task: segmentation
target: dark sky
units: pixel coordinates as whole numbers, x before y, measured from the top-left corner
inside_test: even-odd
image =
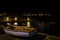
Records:
[[[14,12],[27,11],[25,10],[31,11],[35,10],[35,11],[39,10],[38,11],[44,10],[42,11],[53,12],[51,13],[55,12],[55,13],[59,12],[60,7],[59,9],[59,3],[54,2],[56,3],[52,2],[46,2],[34,1],[33,2],[31,1],[26,2],[28,1],[2,1],[2,3],[0,3],[0,11],[4,11],[7,12],[5,11],[10,12]]]

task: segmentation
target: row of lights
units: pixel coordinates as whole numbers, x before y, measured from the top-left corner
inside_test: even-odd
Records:
[[[30,18],[28,16],[27,21],[27,27],[30,27]],[[11,19],[8,17],[7,16],[6,21],[9,21]],[[17,21],[19,19],[16,17],[13,19]],[[15,22],[14,25],[18,25],[18,22]],[[7,23],[7,25],[12,25],[9,23]]]
[[[17,21],[16,23],[15,21],[14,25],[18,25]],[[12,25],[9,23],[7,23],[7,25]]]
[[[8,21],[12,19],[9,17],[5,17],[5,21]],[[13,20],[18,21],[18,17],[14,17]],[[27,17],[27,21],[30,21],[30,19],[31,18]]]
[[[11,21],[11,18],[10,17],[6,17],[5,16],[4,21]],[[14,18],[12,19],[16,21],[19,19],[16,17]]]
[[[9,14],[7,13],[0,13],[0,16],[3,16]]]
[[[23,16],[51,16],[51,14],[26,14]]]

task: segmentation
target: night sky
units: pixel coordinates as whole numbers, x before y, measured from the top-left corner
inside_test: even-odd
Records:
[[[35,10],[36,11],[43,11],[51,13],[54,13],[59,12],[60,7],[59,9],[59,3],[49,2],[45,2],[35,1],[31,2],[33,1],[2,1],[0,4],[0,11],[9,12],[14,12],[27,11],[25,10],[31,11]]]
[[[60,17],[59,12],[60,14],[59,8],[60,10],[59,6],[60,8],[59,3],[53,2],[45,2],[35,1],[31,2],[33,1],[3,1],[1,2],[0,0],[0,12],[5,12],[15,14],[15,13],[20,14],[22,14],[19,12],[44,12],[48,13],[46,12],[53,14],[54,14],[54,17],[55,15],[58,19]]]

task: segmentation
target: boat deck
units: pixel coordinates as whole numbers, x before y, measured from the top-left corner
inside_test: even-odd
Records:
[[[14,29],[12,29],[13,31],[20,32],[20,31],[23,32],[28,32],[37,31],[37,29],[35,28],[30,28],[22,26],[14,26]],[[11,26],[7,26],[8,27],[4,27],[6,28],[4,29],[11,30],[10,27]]]

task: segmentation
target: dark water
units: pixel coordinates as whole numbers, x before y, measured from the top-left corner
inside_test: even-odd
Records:
[[[45,35],[41,35],[37,34],[30,37],[18,37],[6,34],[0,34],[0,40],[41,40],[45,39],[46,36]]]
[[[41,40],[45,39],[46,35],[41,35],[37,34],[35,35],[34,35],[30,37],[17,37],[15,38],[20,38],[30,40]],[[14,35],[13,37],[15,37]]]

